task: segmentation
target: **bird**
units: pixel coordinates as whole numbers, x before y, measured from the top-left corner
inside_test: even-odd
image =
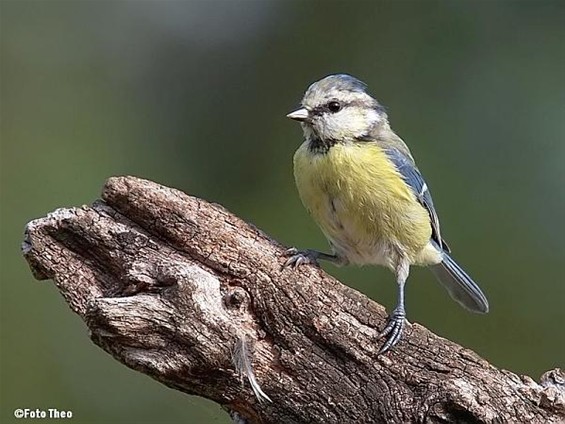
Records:
[[[295,182],[302,202],[329,242],[331,254],[310,249],[302,250],[289,248],[284,266],[294,268],[307,264],[319,265],[319,260],[326,260],[338,265],[377,265],[386,267],[394,273],[398,287],[398,302],[377,339],[385,339],[377,354],[383,354],[393,348],[401,339],[406,320],[405,287],[411,266],[427,266],[455,301],[471,312],[486,313],[490,310],[487,298],[476,283],[452,258],[450,248],[441,236],[439,219],[435,209],[430,191],[407,145],[391,128],[386,110],[369,92],[365,83],[348,74],[333,74],[311,84],[303,96],[300,107],[286,116],[300,123],[304,134],[304,141],[296,151],[293,160]]]

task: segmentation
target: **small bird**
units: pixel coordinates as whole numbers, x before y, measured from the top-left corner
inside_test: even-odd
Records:
[[[285,266],[296,267],[306,263],[318,265],[320,259],[330,261],[338,265],[383,265],[395,274],[398,285],[398,302],[379,338],[387,337],[379,351],[380,355],[395,346],[401,338],[405,323],[405,286],[411,265],[429,266],[454,300],[470,311],[487,314],[489,308],[487,299],[478,286],[449,255],[450,249],[441,236],[439,221],[429,189],[405,143],[391,128],[384,107],[368,93],[366,84],[346,73],[328,76],[312,84],[305,93],[299,108],[286,116],[301,123],[305,139],[294,155],[294,176],[301,200],[328,240],[333,253],[325,253],[314,250],[289,249]]]

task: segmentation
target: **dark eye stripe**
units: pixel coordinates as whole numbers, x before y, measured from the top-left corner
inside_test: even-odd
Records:
[[[321,115],[325,113],[334,113],[338,111],[343,109],[353,103],[346,102],[342,102],[335,100],[333,100],[323,105],[318,106],[312,109],[311,113],[315,115]],[[340,106],[338,110],[332,110],[330,105],[333,103],[337,103]]]
[[[386,109],[379,103],[372,98],[371,101],[367,101],[360,99],[356,99],[348,102],[333,100],[327,102],[312,109],[311,112],[314,115],[321,115],[325,113],[336,113],[330,109],[329,105],[334,102],[338,102],[341,106],[339,110],[343,110],[344,108],[353,106],[361,108],[374,109],[380,113],[386,114]]]

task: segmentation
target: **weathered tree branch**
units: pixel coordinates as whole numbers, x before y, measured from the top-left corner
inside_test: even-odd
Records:
[[[312,266],[282,270],[284,248],[266,235],[219,206],[148,181],[130,177],[119,177],[108,180],[100,200],[89,207],[61,209],[28,224],[23,251],[37,279],[53,279],[70,306],[86,322],[94,342],[127,366],[144,373],[170,387],[214,400],[252,423],[494,422],[565,422],[565,377],[559,369],[546,373],[540,383],[493,367],[473,352],[437,336],[418,324],[408,325],[404,339],[392,352],[379,356],[376,337],[386,318],[384,308]],[[235,349],[242,341],[247,341],[257,380],[272,402],[257,402],[247,380],[243,385],[231,359]]]

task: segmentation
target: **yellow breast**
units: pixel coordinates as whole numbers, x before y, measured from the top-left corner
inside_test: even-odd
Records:
[[[383,150],[376,143],[362,143],[336,144],[326,153],[312,153],[306,141],[296,152],[294,158],[294,170],[297,187],[303,203],[320,227],[336,251],[348,258],[351,263],[362,264],[380,264],[392,267],[390,256],[394,248],[398,247],[403,250],[413,262],[429,241],[431,234],[431,227],[427,211],[421,206],[392,163],[387,158]]]

